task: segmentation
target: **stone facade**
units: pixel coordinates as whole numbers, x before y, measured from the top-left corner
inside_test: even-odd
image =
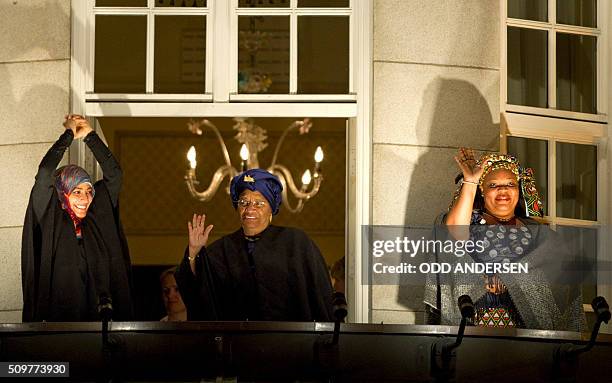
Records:
[[[62,133],[61,122],[63,117],[69,110],[70,68],[70,0],[0,0],[0,100],[0,167],[3,171],[0,187],[0,250],[0,322],[20,322],[22,304],[20,259],[21,235],[25,209],[39,161],[51,144]]]
[[[458,172],[453,156],[462,145],[482,151],[499,150],[499,29],[500,19],[498,2],[473,0],[463,1],[423,0],[378,0],[374,2],[373,113],[373,189],[372,193],[373,225],[429,225],[447,207],[454,189],[453,179]],[[422,289],[418,286],[373,286],[371,293],[371,318],[372,322],[399,323],[423,323]]]
[[[481,151],[497,150],[499,142],[500,23],[499,2],[476,0],[374,0],[373,74],[372,223],[382,225],[431,224],[436,216],[447,207],[454,189],[453,180],[458,171],[452,158],[459,146],[469,146]],[[61,131],[60,121],[70,108],[70,0],[0,0],[0,162],[3,173],[0,185],[0,298],[0,322],[20,321],[21,301],[20,250],[23,219],[28,197],[40,159]],[[422,291],[416,286],[374,286],[371,291],[371,321],[390,323],[423,323]],[[608,169],[612,168],[612,156],[607,156]],[[612,51],[612,39],[608,39],[608,52]],[[612,90],[612,76],[608,76],[608,87]],[[608,177],[608,188],[612,191],[612,178]],[[612,217],[612,206],[608,205],[608,215]],[[609,97],[609,110],[612,110],[612,97]]]

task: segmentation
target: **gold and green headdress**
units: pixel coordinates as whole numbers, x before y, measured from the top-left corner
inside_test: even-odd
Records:
[[[511,171],[518,179],[524,211],[527,217],[543,217],[542,203],[540,199],[539,194],[535,185],[534,171],[530,168],[522,168],[517,158],[508,154],[493,153],[484,155],[477,163],[483,168],[483,173],[479,181],[479,186],[481,189],[485,178],[492,172],[499,169],[505,169]],[[461,187],[454,193],[453,203],[459,196]]]
[[[517,178],[520,182],[520,176],[521,172],[520,165],[517,158],[511,155],[505,154],[494,153],[484,155],[478,162],[478,164],[483,170],[482,176],[480,177],[479,184],[482,187],[483,182],[487,175],[496,170],[503,169],[511,171]]]
[[[480,188],[481,187],[487,175],[496,170],[501,169],[505,169],[510,171],[516,176],[520,186],[521,195],[524,203],[524,208],[525,212],[528,217],[543,217],[542,204],[535,184],[534,171],[530,168],[522,168],[517,158],[509,154],[494,153],[485,155],[477,162],[483,169],[483,173],[479,181]]]

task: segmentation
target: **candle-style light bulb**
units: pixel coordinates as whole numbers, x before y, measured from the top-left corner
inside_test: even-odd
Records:
[[[303,174],[301,179],[302,181],[303,186],[306,186],[310,184],[312,178],[310,170],[307,169]]]
[[[321,146],[318,146],[315,152],[314,158],[316,163],[318,164],[318,163],[322,162],[323,158],[324,158],[324,154],[322,149]]]
[[[247,161],[249,157],[249,151],[246,145],[247,144],[243,144],[240,150],[240,156],[243,161]]]
[[[190,163],[190,165],[191,169],[195,169],[197,164],[196,159],[196,151],[194,146],[191,146],[187,153],[187,158]]]
[[[243,171],[243,172],[247,170],[247,161],[249,157],[249,151],[246,145],[247,144],[243,144],[240,150],[240,156],[242,160],[241,165],[241,171]]]

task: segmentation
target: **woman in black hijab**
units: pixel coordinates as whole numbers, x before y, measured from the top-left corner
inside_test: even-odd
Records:
[[[31,193],[25,219],[22,242],[22,259],[23,321],[90,321],[99,319],[98,308],[100,301],[112,303],[114,320],[131,320],[133,316],[130,282],[130,261],[127,245],[119,219],[118,200],[122,177],[119,165],[108,148],[93,130],[85,118],[78,115],[67,115],[64,124],[65,130],[41,161]],[[73,139],[81,139],[87,144],[103,170],[104,178],[94,184],[85,170],[75,165],[68,165],[55,170]]]

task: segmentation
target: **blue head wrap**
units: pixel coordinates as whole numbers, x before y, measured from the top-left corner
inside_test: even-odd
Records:
[[[242,193],[246,189],[259,192],[263,195],[270,204],[273,216],[278,213],[282,200],[282,192],[283,188],[277,176],[272,174],[266,170],[260,169],[250,169],[232,178],[230,185],[230,193],[233,205],[236,210],[239,198]]]
[[[75,187],[83,183],[88,183],[92,188],[92,195],[95,195],[91,178],[87,172],[82,168],[76,165],[66,165],[56,170],[55,175],[55,187],[62,206],[65,209],[69,209],[65,196],[71,194]]]

